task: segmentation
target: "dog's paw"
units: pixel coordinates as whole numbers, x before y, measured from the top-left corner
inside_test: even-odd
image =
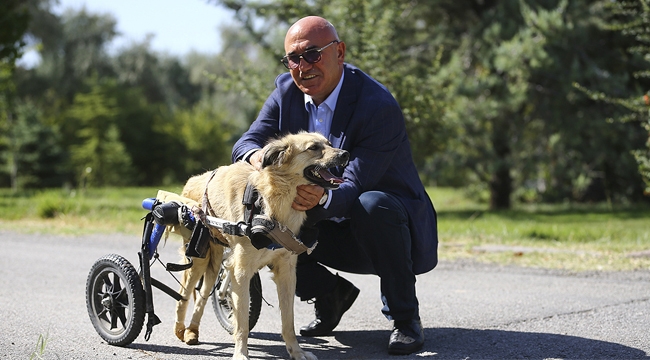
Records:
[[[190,328],[185,329],[184,334],[184,342],[189,345],[195,345],[199,344],[199,329],[192,326],[188,327]]]
[[[185,326],[183,323],[176,322],[174,328],[174,333],[180,340],[184,342],[184,338]]]

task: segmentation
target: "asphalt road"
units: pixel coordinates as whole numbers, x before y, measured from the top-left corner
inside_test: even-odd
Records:
[[[399,359],[405,358],[458,359],[649,359],[650,352],[650,271],[574,274],[546,270],[491,266],[468,263],[441,263],[434,271],[418,277],[417,291],[421,306],[421,314],[427,340],[423,350],[410,356],[388,356],[385,351],[392,324],[381,315],[377,277],[342,274],[361,289],[361,294],[332,335],[320,338],[299,338],[301,345],[322,359]],[[85,301],[85,284],[88,273],[96,259],[108,253],[120,254],[137,266],[138,238],[122,235],[72,237],[13,233],[0,230],[0,359],[28,359],[36,348],[40,336],[48,336],[43,359],[228,359],[234,350],[231,338],[219,325],[210,304],[206,309],[200,333],[201,345],[186,346],[172,334],[174,299],[154,289],[155,311],[163,322],[155,328],[149,341],[144,341],[144,330],[132,345],[122,348],[107,345],[94,330],[87,313]],[[267,271],[262,271],[263,293],[270,305],[263,304],[260,320],[252,332],[249,346],[251,358],[288,358],[278,330],[279,314],[274,286]],[[312,320],[312,306],[296,301],[296,329]],[[160,252],[164,262],[178,262],[178,242],[170,241]],[[175,282],[157,265],[153,270],[154,277],[176,288]]]

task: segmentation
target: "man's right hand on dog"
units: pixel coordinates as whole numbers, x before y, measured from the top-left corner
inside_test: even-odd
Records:
[[[263,151],[260,149],[251,154],[250,156],[248,160],[248,162],[256,169],[261,171]]]

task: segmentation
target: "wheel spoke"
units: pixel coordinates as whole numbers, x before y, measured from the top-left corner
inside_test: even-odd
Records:
[[[126,327],[127,322],[126,315],[126,309],[120,303],[120,306],[116,306],[115,309],[114,313],[116,314],[120,321],[122,325],[122,327]]]
[[[98,318],[107,322],[109,322],[109,320],[107,316],[108,312],[107,309],[104,308],[101,312],[97,313],[97,316]]]
[[[126,326],[127,321],[126,316],[126,312],[129,308],[129,300],[127,292],[123,290],[115,299],[115,304],[116,310],[121,321],[124,327],[125,326]]]
[[[119,310],[114,308],[110,313],[111,313],[111,328],[110,328],[111,330],[117,328],[117,319],[116,312]]]
[[[119,278],[118,274],[114,273],[114,285],[112,291],[114,293],[119,293],[122,289],[121,279]]]
[[[108,292],[112,291],[113,285],[109,277],[109,274],[107,274],[101,278],[104,283],[105,287],[105,291]]]

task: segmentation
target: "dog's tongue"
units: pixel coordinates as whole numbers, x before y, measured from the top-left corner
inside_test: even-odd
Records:
[[[326,181],[331,181],[331,182],[339,184],[344,182],[345,181],[341,178],[334,175],[326,169],[319,169],[318,171],[321,177]]]

